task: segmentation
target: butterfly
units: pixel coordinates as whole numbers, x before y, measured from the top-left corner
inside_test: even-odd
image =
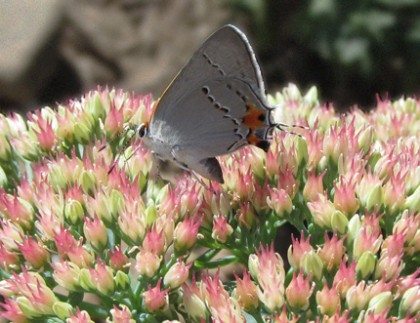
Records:
[[[271,136],[274,128],[282,129],[286,125],[273,122],[272,117],[273,108],[266,103],[264,84],[260,68],[249,42],[243,32],[233,25],[226,25],[215,32],[204,42],[170,84],[157,102],[150,121],[139,126],[137,131],[146,147],[152,150],[154,155],[163,161],[173,162],[179,167],[190,172],[192,171],[208,179],[223,183],[223,175],[221,167],[216,157],[232,153],[247,145],[254,145],[268,152]]]

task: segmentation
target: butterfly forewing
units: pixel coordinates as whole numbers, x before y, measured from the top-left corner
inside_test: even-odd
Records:
[[[264,85],[259,66],[256,60],[255,55],[245,35],[237,28],[231,25],[227,25],[218,30],[208,38],[194,54],[190,60],[183,68],[167,88],[160,100],[152,120],[169,120],[170,115],[177,114],[179,110],[184,108],[180,101],[192,91],[196,90],[198,85],[205,86],[207,82],[215,79],[226,78],[236,78],[244,81],[257,93],[262,96],[265,92]]]

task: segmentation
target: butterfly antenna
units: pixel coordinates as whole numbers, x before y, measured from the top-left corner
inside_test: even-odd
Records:
[[[298,136],[302,138],[304,137],[300,134],[292,130],[288,130],[284,128],[297,128],[307,130],[309,130],[309,127],[304,126],[300,125],[292,124],[294,125],[289,125],[282,123],[276,123],[272,125],[275,128],[288,134],[290,134]]]

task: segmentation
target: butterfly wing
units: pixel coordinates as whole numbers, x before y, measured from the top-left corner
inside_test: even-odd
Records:
[[[174,161],[180,166],[186,169],[191,169],[208,178],[223,182],[220,166],[214,157],[232,152],[247,144],[254,144],[266,150],[268,146],[266,136],[271,125],[269,109],[264,102],[264,85],[259,67],[253,51],[244,34],[235,27],[228,25],[217,31],[206,40],[172,82],[159,101],[150,124],[146,141],[159,157]]]
[[[265,94],[264,84],[259,66],[254,53],[245,35],[237,28],[231,25],[226,25],[217,31],[208,38],[194,54],[188,62],[181,70],[168,87],[159,101],[154,115],[153,120],[169,120],[170,115],[176,115],[179,109],[184,109],[183,105],[178,103],[191,91],[196,88],[198,84],[205,84],[207,81],[219,78],[237,78],[246,82],[251,86],[252,90],[262,95]]]

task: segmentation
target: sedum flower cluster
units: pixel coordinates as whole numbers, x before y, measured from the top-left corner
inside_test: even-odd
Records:
[[[277,107],[274,118],[284,123],[305,126],[293,129],[300,134],[275,131],[269,152],[248,146],[235,153],[220,158],[225,180],[225,184],[211,183],[206,187],[190,174],[177,175],[171,182],[153,175],[153,156],[133,134],[133,126],[149,120],[153,112],[154,102],[150,96],[136,96],[115,90],[99,89],[66,104],[29,113],[26,119],[17,114],[0,117],[0,317],[13,322],[94,322],[333,322],[416,322],[420,317],[420,102],[412,97],[395,101],[378,98],[376,107],[368,114],[356,109],[340,116],[332,106],[319,104],[315,87],[303,95],[292,84],[268,100]],[[274,240],[284,244],[288,237],[281,236],[278,229],[287,223],[296,229],[286,256],[274,250]]]

